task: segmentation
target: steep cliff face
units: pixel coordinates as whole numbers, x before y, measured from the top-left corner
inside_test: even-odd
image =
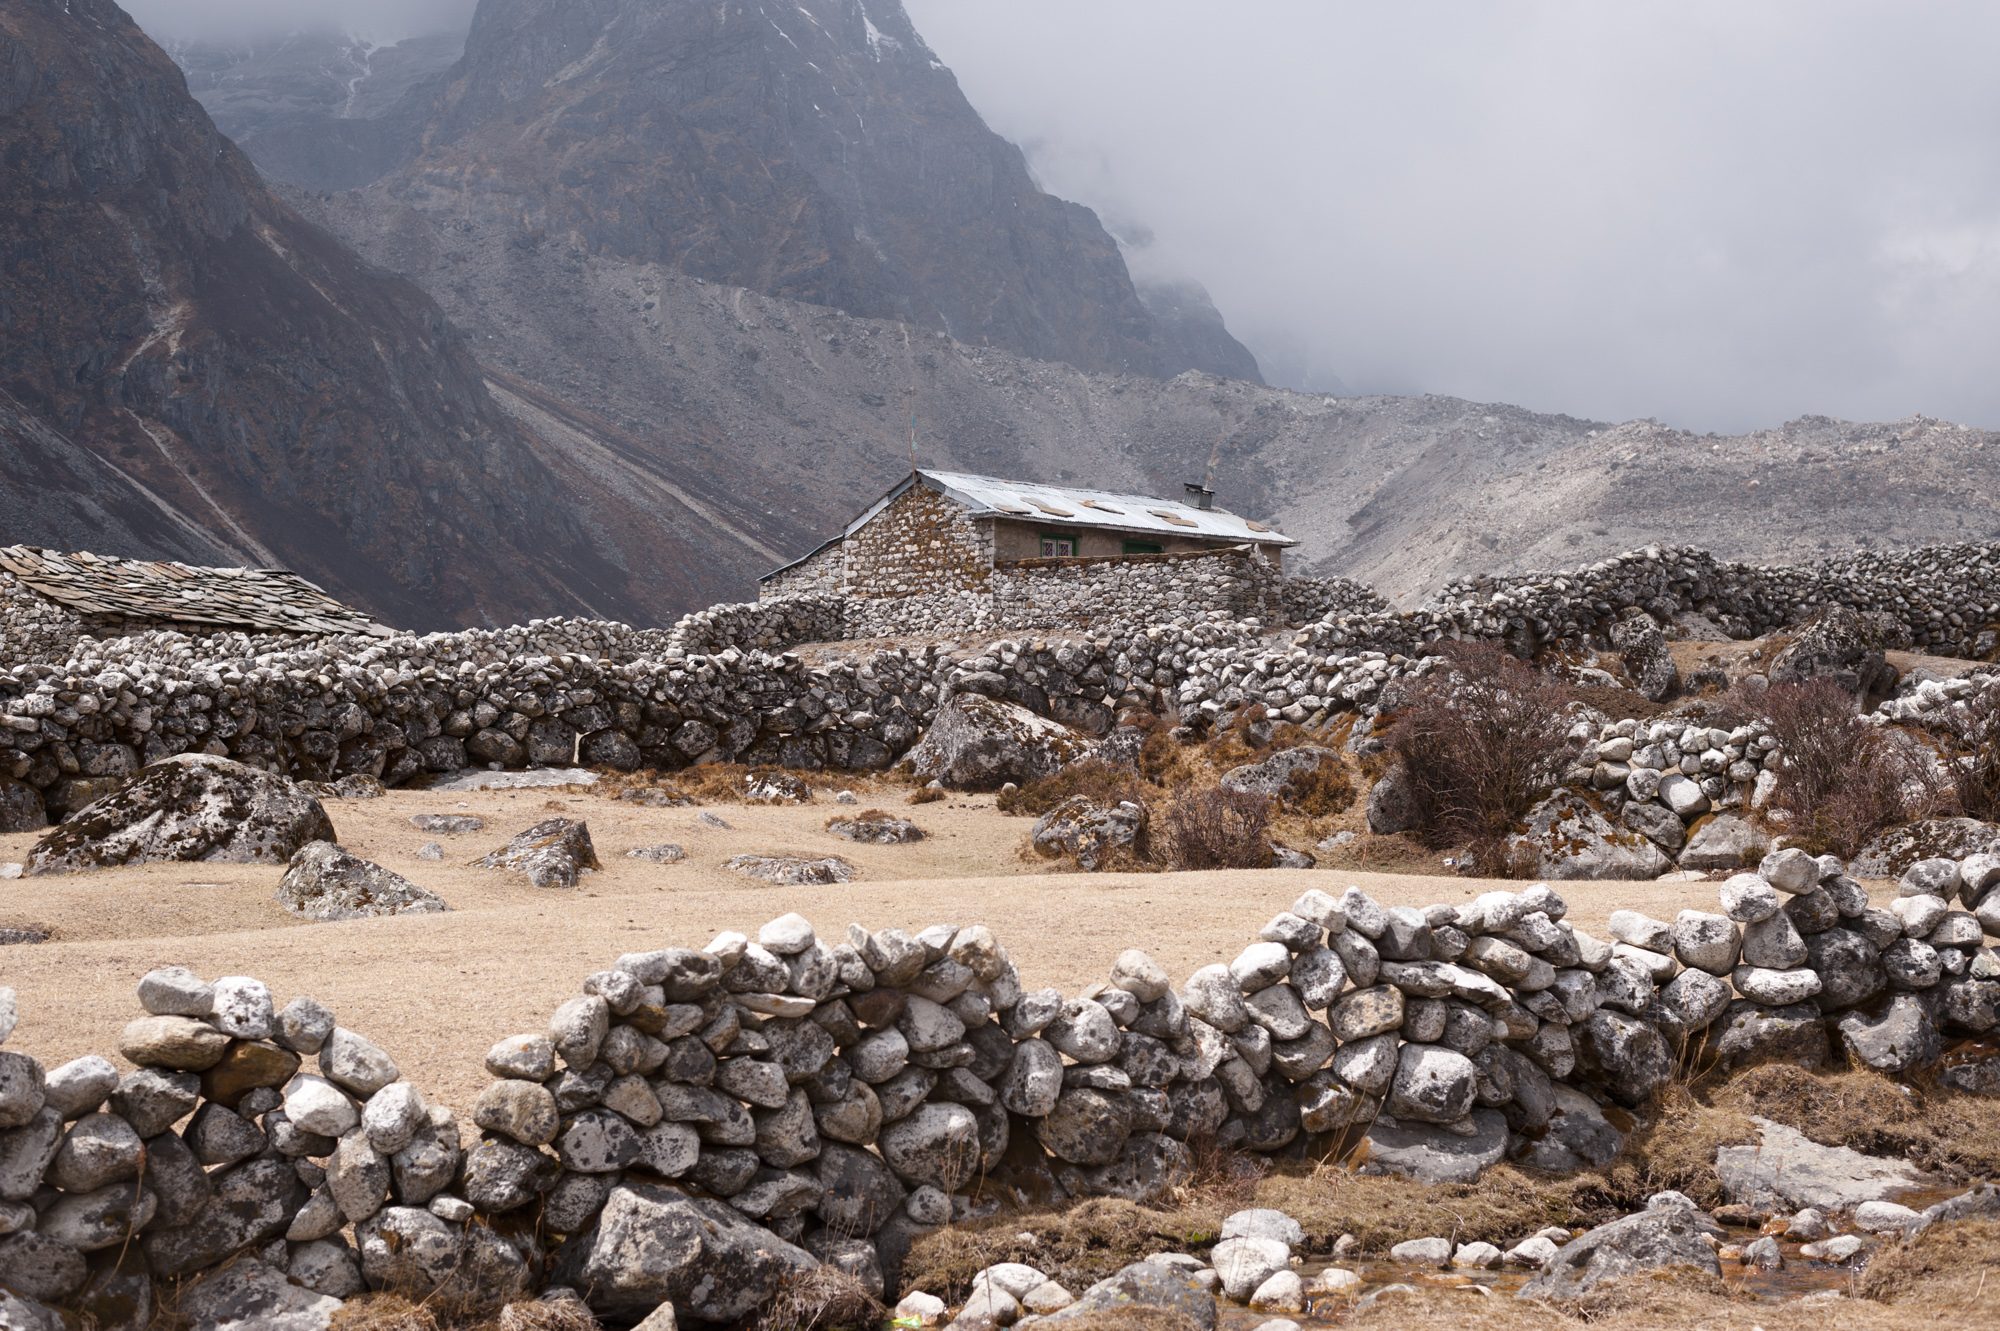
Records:
[[[202,556],[197,530],[221,553],[289,565],[394,622],[420,626],[542,612],[554,601],[628,614],[637,608],[625,573],[599,554],[547,470],[487,393],[480,372],[438,307],[408,282],[381,274],[272,196],[245,157],[213,128],[171,61],[109,0],[0,6],[0,342],[1,438],[26,467],[0,475],[1,511],[36,515],[8,536],[127,554]]]
[[[986,127],[895,0],[483,0],[459,63],[429,109],[420,155],[370,188],[374,198],[477,222],[508,246],[575,245],[595,255],[670,266],[699,278],[945,332],[956,339],[1091,369],[1168,376],[1188,368],[1255,377],[1255,360],[1219,326],[1195,340],[1170,334],[1136,293],[1118,248],[1090,210],[1040,191],[1019,150]]]

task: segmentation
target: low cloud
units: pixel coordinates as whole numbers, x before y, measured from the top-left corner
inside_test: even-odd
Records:
[[[293,31],[336,30],[390,43],[412,36],[468,27],[477,0],[122,0],[127,10],[155,40],[254,40]]]
[[[1856,0],[1635,0],[1622,4],[1270,0],[1224,7],[1207,0],[909,0],[914,19],[996,130],[1024,144],[1046,186],[1154,236],[1146,264],[1202,279],[1239,335],[1282,374],[1361,391],[1434,391],[1611,419],[1652,416],[1695,429],[1748,429],[1807,413],[1886,419],[1920,413],[2000,427],[2000,168],[1989,127],[2000,122],[2000,85],[1988,68],[2000,38],[2000,8],[1938,0],[1888,7]]]

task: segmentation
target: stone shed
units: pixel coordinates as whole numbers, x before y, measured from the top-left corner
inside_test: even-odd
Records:
[[[1297,542],[1270,526],[1215,507],[1211,491],[1191,484],[1184,499],[1176,500],[924,469],[913,472],[855,518],[841,535],[760,580],[760,598],[825,594],[877,600],[987,590],[997,573],[1067,564],[1134,562],[1229,551],[1256,554],[1274,571],[1282,567],[1283,551]]]
[[[198,636],[223,631],[308,635],[349,634],[388,636],[390,630],[338,601],[304,578],[285,570],[195,567],[173,562],[134,560],[88,553],[57,553],[30,546],[0,547],[0,663],[62,658],[80,637],[111,637],[151,630],[172,630]]]

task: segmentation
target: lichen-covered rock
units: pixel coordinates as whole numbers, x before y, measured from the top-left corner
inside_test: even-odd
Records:
[[[934,780],[953,790],[992,791],[1009,782],[1024,784],[1048,775],[1090,754],[1091,742],[1065,725],[1039,716],[1018,704],[961,692],[941,709],[925,734],[904,760],[910,772],[923,781]]]
[[[789,1278],[812,1271],[819,1263],[808,1253],[755,1224],[733,1207],[665,1185],[631,1182],[614,1188],[590,1230],[566,1242],[557,1259],[558,1278],[583,1292],[593,1312],[635,1320],[670,1302],[679,1316],[700,1322],[735,1323],[771,1301]]]
[[[0,835],[39,831],[47,826],[45,803],[40,793],[34,786],[8,778],[0,778]]]
[[[1119,852],[1136,853],[1143,846],[1148,820],[1147,810],[1139,803],[1121,802],[1109,808],[1083,794],[1067,798],[1036,820],[1029,839],[1037,852],[1050,859],[1068,858],[1088,873],[1112,864]]]
[[[915,843],[923,840],[926,834],[911,820],[894,816],[879,810],[868,810],[850,817],[832,819],[827,824],[827,830],[834,835],[857,843],[886,845]]]
[[[32,875],[65,873],[159,861],[263,862],[284,864],[306,843],[338,839],[322,806],[295,781],[226,759],[203,754],[182,754],[151,765],[110,794],[74,814],[39,840],[29,853],[28,872]]]
[[[550,818],[531,826],[515,837],[505,846],[475,861],[476,867],[500,869],[522,874],[534,887],[576,887],[582,872],[601,868],[585,822],[563,818]]]
[[[384,867],[358,857],[327,841],[314,841],[294,855],[277,889],[277,899],[289,912],[322,922],[390,915],[441,912],[448,909],[441,898]]]
[[[1341,766],[1340,755],[1330,749],[1316,745],[1301,745],[1279,751],[1255,763],[1239,766],[1224,773],[1219,782],[1223,788],[1234,792],[1258,795],[1285,803],[1295,802],[1322,765]],[[1315,809],[1314,813],[1336,813],[1340,809]]]
[[[1680,675],[1658,623],[1649,616],[1638,614],[1617,622],[1610,630],[1611,645],[1620,654],[1627,676],[1635,690],[1652,702],[1664,702],[1679,689]]]
[[[812,859],[802,857],[751,855],[735,855],[725,862],[726,868],[775,884],[789,886],[828,885],[852,881],[856,872],[854,866],[842,858],[834,856]]]
[[[1672,867],[1669,858],[1652,840],[1634,831],[1614,825],[1579,794],[1565,790],[1550,796],[1527,815],[1526,830],[1507,841],[1507,857],[1540,878],[1560,880],[1653,879]]]
[[[1626,1217],[1592,1229],[1560,1248],[1541,1273],[1521,1289],[1519,1298],[1557,1300],[1581,1297],[1606,1282],[1644,1273],[1683,1267],[1720,1277],[1720,1263],[1710,1242],[1724,1233],[1709,1217],[1689,1206],[1667,1205]]]

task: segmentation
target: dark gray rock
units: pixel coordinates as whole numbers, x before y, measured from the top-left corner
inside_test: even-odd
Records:
[[[937,780],[951,790],[992,791],[1009,782],[1023,784],[1044,777],[1089,754],[1092,745],[1082,735],[1059,723],[1039,716],[1018,704],[960,692],[938,714],[922,738],[905,758],[905,767],[921,781]]]
[[[516,836],[505,846],[475,861],[475,866],[505,870],[521,874],[535,887],[575,887],[583,871],[601,868],[585,822],[563,818],[551,818],[535,824]]]
[[[338,840],[322,806],[296,782],[231,760],[200,754],[184,754],[153,764],[110,794],[74,814],[38,841],[30,851],[27,868],[30,875],[64,873],[158,861],[260,862],[285,863],[308,842]]]
[[[1359,1172],[1406,1176],[1431,1184],[1469,1182],[1505,1158],[1508,1139],[1507,1120],[1493,1109],[1473,1109],[1469,1117],[1477,1132],[1465,1137],[1436,1125],[1377,1119],[1369,1128],[1365,1140],[1365,1157]]]
[[[819,1264],[810,1254],[751,1222],[728,1204],[688,1194],[668,1185],[629,1183],[614,1189],[590,1230],[565,1242],[557,1257],[556,1279],[581,1291],[594,1313],[636,1319],[669,1302],[681,1317],[700,1322],[733,1323],[771,1302],[787,1279],[814,1270]]]
[[[1072,1305],[1044,1318],[1043,1326],[1068,1322],[1088,1327],[1094,1319],[1142,1308],[1186,1319],[1201,1331],[1216,1331],[1218,1312],[1215,1297],[1194,1280],[1190,1271],[1161,1263],[1143,1262],[1127,1266],[1114,1275],[1087,1288]]]
[[[384,867],[355,856],[329,842],[315,841],[302,848],[292,859],[277,889],[277,899],[290,913],[321,921],[341,920],[410,913],[438,913],[447,909],[441,898]]]
[[[1671,1268],[1686,1267],[1720,1277],[1720,1263],[1707,1238],[1721,1238],[1723,1230],[1704,1214],[1688,1206],[1666,1205],[1599,1226],[1561,1247],[1542,1272],[1520,1290],[1520,1298],[1558,1300],[1579,1298],[1609,1281]]]

